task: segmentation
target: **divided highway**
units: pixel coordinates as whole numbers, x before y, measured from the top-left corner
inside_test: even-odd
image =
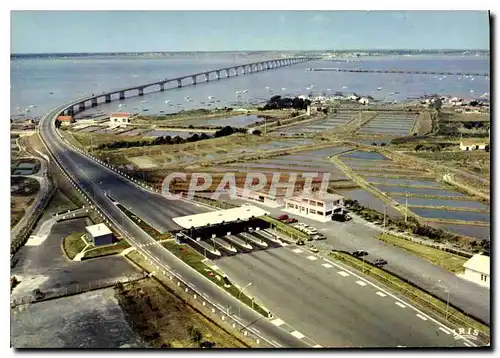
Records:
[[[94,202],[126,235],[131,244],[162,268],[171,270],[223,307],[231,307],[232,312],[240,312],[238,317],[276,347],[309,347],[315,345],[305,342],[318,339],[322,346],[342,347],[349,346],[381,347],[412,346],[438,347],[471,345],[462,339],[456,340],[451,330],[436,322],[426,315],[418,313],[409,306],[387,294],[380,296],[365,279],[343,276],[335,265],[325,266],[323,260],[306,257],[298,257],[292,246],[249,254],[236,255],[216,262],[241,286],[254,282],[250,290],[260,302],[279,315],[280,319],[268,320],[247,307],[190,268],[146,234],[122,213],[105,194],[107,193],[160,230],[173,230],[181,228],[171,220],[175,217],[203,212],[206,208],[183,201],[171,201],[141,188],[69,147],[61,140],[53,124],[58,114],[70,104],[65,104],[45,115],[40,122],[39,133],[52,154],[75,182],[89,194]],[[287,326],[281,319],[302,331],[290,332],[283,328]],[[330,273],[323,269],[335,267]],[[81,99],[70,103],[78,103]],[[399,306],[396,301],[405,307]]]

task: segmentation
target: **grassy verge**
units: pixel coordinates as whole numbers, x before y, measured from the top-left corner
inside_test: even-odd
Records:
[[[167,233],[162,233],[152,227],[145,221],[120,204],[117,204],[117,207],[121,210],[137,225],[150,236],[157,241],[161,240],[165,240],[171,238],[171,234]]]
[[[466,258],[441,250],[423,245],[388,234],[381,234],[377,237],[383,241],[394,246],[398,247],[415,254],[454,273],[458,273],[463,271],[463,265],[467,260]]]
[[[236,330],[230,325],[228,321],[222,321],[218,315],[214,314],[203,305],[201,300],[196,300],[190,295],[186,293],[182,287],[175,285],[171,279],[160,271],[158,272],[153,265],[151,265],[138,251],[132,251],[125,256],[130,261],[144,271],[149,272],[154,272],[153,279],[160,283],[163,287],[177,296],[190,306],[196,311],[203,316],[236,339],[243,343],[245,346],[254,347],[254,342],[243,335],[240,330]]]
[[[150,347],[161,348],[199,348],[202,342],[211,342],[214,348],[243,348],[248,347],[209,320],[154,279],[147,279],[122,285],[118,285],[115,289],[117,299],[130,325]]]
[[[92,248],[86,251],[82,259],[88,259],[117,254],[126,249],[130,247],[130,246],[125,240],[121,240],[116,243],[99,247]]]
[[[86,244],[85,243],[80,237],[84,234],[81,232],[76,232],[78,233],[73,233],[66,237],[63,241],[63,249],[68,258],[72,259],[85,248]]]
[[[221,277],[217,278],[212,272],[202,261],[206,258],[187,245],[178,245],[175,241],[171,240],[162,243],[163,248],[164,247],[198,272],[213,282],[250,307],[252,307],[252,299],[245,295],[239,296],[240,292],[233,284],[227,285]],[[156,240],[163,240],[172,238],[171,233],[166,233],[162,234],[150,226],[145,222],[141,220],[140,225],[142,229]],[[266,317],[269,313],[255,302],[253,304],[253,309],[260,314]],[[122,211],[134,221],[138,220],[134,214],[121,205],[117,205]]]
[[[259,218],[269,223],[279,232],[280,232],[294,239],[303,239],[307,240],[309,236],[287,224],[268,216],[263,216]]]
[[[490,331],[489,327],[477,321],[463,313],[451,305],[448,306],[447,303],[436,297],[386,271],[352,256],[344,252],[335,251],[328,255],[333,258],[343,262],[368,276],[373,278],[382,283],[395,293],[404,295],[419,307],[423,309],[432,311],[437,316],[443,318],[447,317],[448,322],[458,327],[477,329],[479,332],[479,339],[487,344],[490,340]]]

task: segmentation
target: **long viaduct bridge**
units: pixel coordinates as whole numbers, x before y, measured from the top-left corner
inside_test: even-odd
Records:
[[[269,60],[239,65],[213,70],[198,73],[169,79],[166,79],[150,83],[106,92],[96,95],[93,94],[87,98],[78,101],[66,108],[63,113],[69,115],[84,111],[87,107],[87,102],[90,102],[90,107],[96,107],[99,103],[110,103],[115,96],[120,100],[124,100],[130,92],[135,93],[139,96],[144,96],[144,89],[155,88],[159,91],[165,91],[165,89],[178,88],[216,80],[280,68],[317,59],[313,57],[296,57],[292,58]],[[173,84],[173,88],[167,86]]]
[[[313,71],[330,71],[343,72],[366,73],[385,73],[408,74],[420,74],[435,75],[458,76],[462,76],[485,77],[489,77],[488,73],[457,72],[430,71],[416,70],[400,70],[396,69],[382,70],[373,69],[351,68],[310,68],[306,70]]]

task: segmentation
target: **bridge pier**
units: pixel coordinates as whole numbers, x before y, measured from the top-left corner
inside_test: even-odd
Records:
[[[215,74],[216,72],[216,79],[219,80],[220,80],[220,71],[216,71]]]
[[[111,96],[112,95],[109,94],[105,95],[105,101],[106,103],[110,103],[111,101]]]
[[[97,98],[92,98],[91,101],[91,107],[96,107],[98,105],[98,101]]]
[[[177,88],[181,88],[182,86],[182,80],[181,79],[177,79]]]
[[[143,96],[144,94],[143,90],[145,89],[143,88],[138,88],[138,94],[139,96]]]
[[[235,76],[236,76],[240,75],[238,73],[238,68],[234,68],[235,72]]]
[[[246,74],[245,67],[244,65],[242,68],[242,73],[243,75]]]
[[[119,98],[120,100],[124,100],[125,98],[125,93],[126,92],[123,91],[119,92]]]
[[[205,73],[205,82],[209,82],[209,73]]]
[[[73,116],[74,114],[74,107],[71,107],[66,110],[68,111],[66,111],[68,116]]]
[[[164,87],[165,83],[160,83],[159,86],[161,92],[162,92],[166,89]]]
[[[85,111],[85,102],[81,102],[80,104],[79,102],[79,111],[82,112],[80,111]]]
[[[196,76],[192,76],[191,79],[192,77],[192,84],[195,85],[197,84]]]

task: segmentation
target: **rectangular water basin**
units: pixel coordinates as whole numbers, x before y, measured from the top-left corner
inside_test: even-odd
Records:
[[[442,189],[432,189],[412,187],[387,186],[381,185],[375,185],[376,188],[384,192],[389,193],[403,193],[407,192],[411,194],[416,194],[442,196],[455,196],[459,197],[462,196],[466,196],[463,194],[458,192]]]
[[[408,197],[408,205],[429,206],[443,206],[451,208],[466,208],[479,209],[488,211],[489,207],[481,202],[470,200],[464,200],[442,199],[428,198]],[[393,199],[400,203],[405,203],[405,197],[398,197],[394,196]]]
[[[376,152],[375,152],[353,151],[342,155],[341,158],[349,158],[360,159],[379,160],[389,160],[388,158],[377,152]]]
[[[455,220],[472,221],[481,221],[490,222],[490,213],[486,213],[466,211],[460,211],[444,210],[421,208],[411,208],[410,210],[416,214],[426,218],[434,218]]]

